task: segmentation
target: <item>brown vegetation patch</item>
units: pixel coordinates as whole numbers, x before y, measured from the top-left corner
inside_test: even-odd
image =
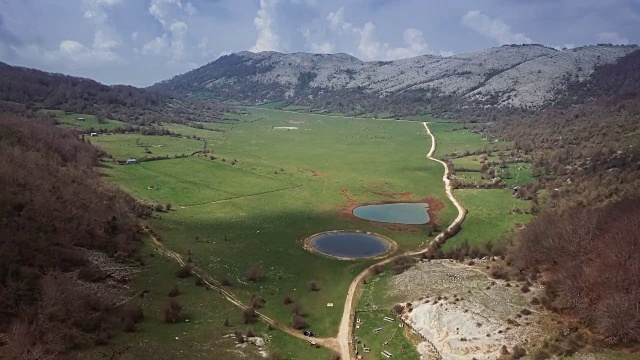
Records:
[[[326,177],[326,173],[324,173],[317,171],[313,170],[312,172],[312,176],[315,177],[319,177],[323,178]]]

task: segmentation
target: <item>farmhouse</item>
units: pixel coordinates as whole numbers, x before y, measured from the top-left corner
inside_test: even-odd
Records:
[[[96,136],[99,134],[95,132],[91,132],[90,135],[91,137]]]
[[[125,165],[136,164],[138,163],[137,159],[133,158],[131,158],[126,160]]]

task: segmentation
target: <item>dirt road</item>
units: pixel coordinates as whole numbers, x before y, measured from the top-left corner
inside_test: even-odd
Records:
[[[358,285],[370,272],[373,267],[388,264],[400,255],[385,259],[375,264],[366,269],[355,278],[350,285],[345,302],[343,313],[339,329],[338,340],[342,360],[350,360],[354,358],[353,345],[351,342],[354,316],[354,300]],[[456,226],[460,225],[465,219],[466,211],[454,196],[452,187],[449,179],[450,171],[446,163],[433,157],[436,149],[436,140],[429,128],[427,122],[423,122],[423,125],[430,136],[432,140],[431,148],[426,157],[431,160],[441,163],[445,169],[443,179],[446,195],[458,210],[458,214],[454,221],[450,224],[447,230],[453,229]],[[444,241],[444,232],[441,232],[434,240],[428,248],[408,253],[408,255],[413,256],[420,255],[430,250],[432,246]]]

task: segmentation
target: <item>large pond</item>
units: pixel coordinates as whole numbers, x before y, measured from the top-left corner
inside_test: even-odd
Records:
[[[353,215],[359,218],[372,221],[388,223],[404,224],[415,225],[428,223],[430,219],[428,213],[428,204],[424,203],[391,203],[389,204],[367,205],[356,207],[353,211]]]
[[[311,248],[320,253],[331,256],[343,258],[362,258],[375,257],[383,254],[390,250],[391,246],[391,242],[379,236],[370,233],[352,232],[328,232],[316,236],[311,239],[309,244]]]

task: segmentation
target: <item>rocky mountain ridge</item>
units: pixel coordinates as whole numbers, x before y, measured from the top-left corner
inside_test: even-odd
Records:
[[[433,98],[443,97],[454,98],[467,106],[531,108],[540,108],[552,104],[558,95],[566,91],[568,84],[587,80],[596,67],[614,63],[619,59],[637,50],[637,46],[598,45],[560,50],[539,45],[506,45],[500,47],[447,57],[428,55],[394,61],[378,62],[365,62],[346,54],[327,55],[323,54],[263,52],[259,53],[242,52],[224,56],[209,64],[169,80],[156,84],[152,88],[164,91],[175,91],[183,93],[205,93],[218,99],[243,101],[253,103],[283,100],[300,105],[312,105],[315,100],[333,94],[358,93],[381,98],[411,93],[419,93],[423,102]]]

